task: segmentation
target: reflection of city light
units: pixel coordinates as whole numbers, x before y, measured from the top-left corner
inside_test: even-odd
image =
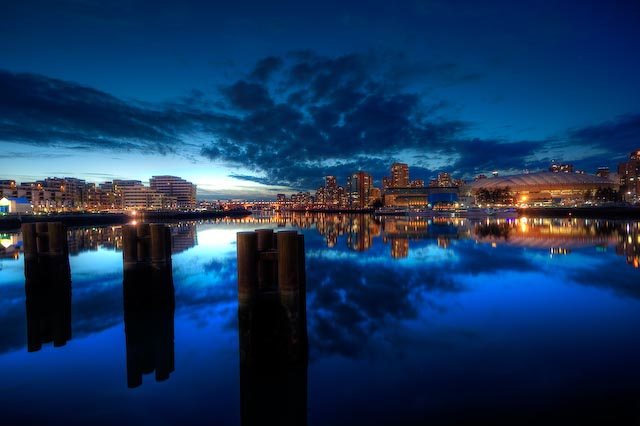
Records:
[[[135,220],[134,220],[130,222],[130,224],[135,225],[137,225],[137,221]]]

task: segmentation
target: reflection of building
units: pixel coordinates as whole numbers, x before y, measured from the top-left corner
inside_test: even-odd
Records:
[[[183,251],[193,247],[197,244],[197,236],[196,227],[194,223],[189,223],[187,224],[180,224],[174,227],[171,227],[172,249],[172,253],[175,254]]]
[[[369,249],[372,245],[373,237],[380,235],[380,228],[371,215],[359,214],[347,217],[348,224],[347,233],[347,244],[350,249],[357,251],[364,251]]]
[[[241,424],[246,426],[270,424],[274,425],[295,426],[307,424],[307,381],[308,347],[306,320],[305,285],[301,285],[301,292],[286,294],[275,292],[262,293],[238,301],[238,317],[240,356],[240,372]]]
[[[406,238],[390,238],[391,248],[391,257],[395,259],[408,257],[409,249],[409,240]]]
[[[123,290],[124,302],[124,314],[126,341],[127,379],[128,387],[133,388],[141,385],[143,374],[148,374],[155,371],[155,381],[165,381],[174,370],[174,312],[175,300],[171,264],[159,266],[148,263],[124,268]]]
[[[627,263],[635,268],[640,268],[640,226],[637,222],[627,228],[625,233],[621,233],[618,237],[618,242],[616,246],[616,254],[623,256],[625,256]]]

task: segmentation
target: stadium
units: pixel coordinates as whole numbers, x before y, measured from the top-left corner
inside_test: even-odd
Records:
[[[539,172],[481,179],[469,184],[467,188],[468,194],[474,196],[477,200],[482,193],[493,192],[507,188],[513,203],[519,204],[536,205],[554,204],[560,205],[584,203],[585,199],[594,196],[599,189],[617,191],[620,185],[611,180],[597,176],[577,173],[559,173],[543,171]]]

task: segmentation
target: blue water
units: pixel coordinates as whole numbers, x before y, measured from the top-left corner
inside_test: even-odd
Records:
[[[123,296],[123,267],[119,227],[69,230],[71,285],[70,311],[71,336],[62,347],[46,341],[39,350],[28,352],[24,262],[22,254],[11,255],[12,245],[5,251],[0,270],[0,420],[1,424],[132,424],[263,424],[274,415],[279,423],[320,425],[366,424],[640,424],[640,314],[639,223],[541,219],[471,222],[465,220],[387,219],[377,221],[366,215],[347,216],[304,215],[259,222],[250,220],[173,225],[172,282],[176,309],[163,307],[146,319],[128,320],[126,336]],[[259,360],[241,362],[241,346],[260,359],[260,328],[276,327],[257,314],[249,334],[246,320],[239,321],[235,233],[261,228],[298,229],[305,235],[306,261],[308,360],[269,367]],[[138,327],[140,339],[150,336],[157,365],[142,376],[142,385],[128,387],[127,352],[135,349],[132,331]],[[160,361],[173,360],[166,380],[155,379]],[[2,235],[4,246],[19,241],[20,235]]]

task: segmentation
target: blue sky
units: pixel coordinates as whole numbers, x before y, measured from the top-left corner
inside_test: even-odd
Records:
[[[8,0],[0,5],[0,177],[25,181],[51,176],[74,176],[97,182],[119,177],[146,180],[154,174],[176,174],[199,184],[199,197],[269,197],[276,193],[316,189],[326,174],[335,174],[343,185],[348,173],[361,169],[372,173],[378,185],[393,161],[408,162],[412,178],[430,179],[443,170],[465,178],[497,170],[504,174],[546,168],[551,160],[570,162],[592,174],[598,166],[614,167],[640,145],[640,54],[640,7],[637,2],[584,1],[578,5],[540,1],[389,1],[174,2],[65,0],[61,2]]]

